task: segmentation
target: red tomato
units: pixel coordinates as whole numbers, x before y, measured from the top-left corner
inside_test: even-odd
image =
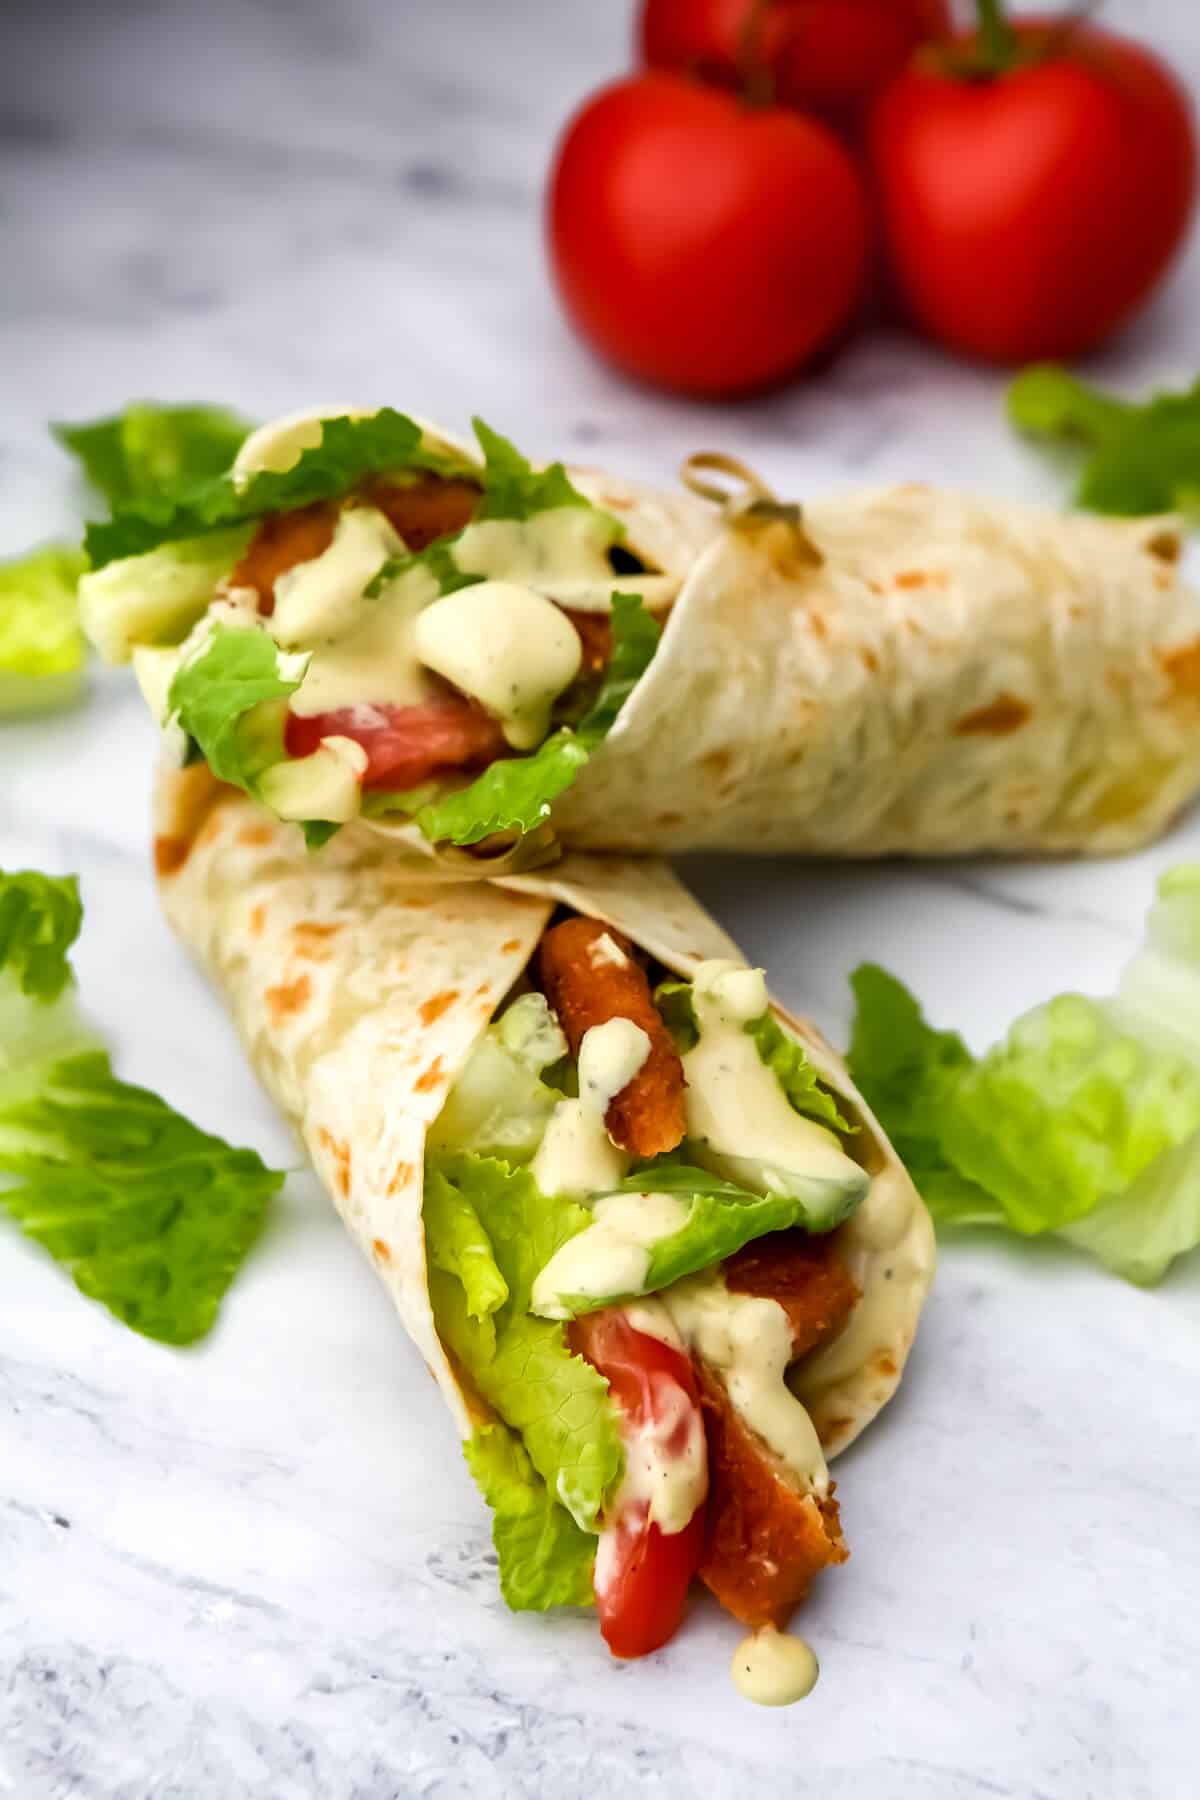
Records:
[[[631,1510],[607,1524],[597,1565],[605,1570],[595,1589],[601,1630],[613,1654],[624,1659],[645,1655],[667,1643],[683,1619],[688,1589],[703,1552],[705,1513],[702,1504],[682,1531],[668,1535],[648,1520],[645,1506]],[[697,1384],[688,1357],[657,1338],[635,1330],[619,1308],[577,1318],[569,1328],[569,1344],[607,1378],[627,1437],[655,1421],[670,1424],[662,1444],[667,1453],[682,1454],[693,1432],[703,1432]]]
[[[846,151],[823,126],[780,109],[747,110],[734,97],[669,74],[650,74],[618,82],[591,99],[570,123],[558,150],[548,198],[548,229],[554,269],[568,313],[593,345],[633,375],[687,393],[722,397],[760,387],[789,373],[831,339],[853,311],[867,257],[867,210],[860,179]]]
[[[448,769],[483,767],[509,750],[498,724],[483,711],[464,700],[449,696],[417,706],[401,707],[378,705],[350,708],[309,716],[288,714],[284,744],[289,756],[302,757],[315,751],[323,737],[333,735],[348,737],[366,749],[368,761],[362,784],[364,788],[387,787],[401,793]]]
[[[950,28],[946,0],[778,0],[764,11],[760,57],[774,79],[777,98],[783,104],[810,109],[845,123],[854,122],[919,44]],[[756,0],[643,0],[639,36],[643,60],[650,66],[689,71],[731,87],[742,79],[743,40]]]
[[[1133,316],[1162,275],[1185,235],[1196,188],[1196,143],[1189,99],[1165,67],[1140,46],[1083,26],[1053,37],[1046,24],[1025,23],[1020,36],[1055,43],[1044,59],[989,78],[960,79],[923,58],[898,77],[882,98],[871,121],[871,151],[894,271],[910,311],[927,330],[953,347],[997,362],[1072,357],[1093,348]]]

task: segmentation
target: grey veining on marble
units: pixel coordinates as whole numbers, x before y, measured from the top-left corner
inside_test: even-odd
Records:
[[[1152,1295],[1107,1280],[1069,1250],[980,1240],[950,1247],[898,1402],[840,1465],[840,1494],[854,1555],[805,1609],[824,1677],[802,1708],[760,1714],[736,1699],[725,1671],[738,1632],[706,1603],[672,1648],[637,1668],[611,1663],[589,1619],[509,1617],[498,1598],[486,1521],[433,1388],[310,1177],[295,1173],[210,1342],[177,1354],[123,1333],[12,1232],[0,1233],[0,1795],[35,1800],[399,1800],[399,1796],[812,1795],[842,1800],[1173,1800],[1195,1794],[1195,1681],[1200,1659],[1200,1325],[1197,1259]],[[225,399],[258,416],[310,402],[386,399],[461,426],[478,409],[525,444],[663,478],[698,444],[720,444],[755,460],[789,493],[902,474],[1055,497],[1066,480],[1005,431],[998,380],[891,331],[857,340],[820,377],[727,411],[666,401],[615,379],[569,337],[547,288],[540,251],[539,188],[553,135],[578,97],[623,64],[628,7],[487,0],[66,0],[7,0],[0,26],[0,554],[72,526],[80,493],[43,425],[143,396]],[[1135,943],[1156,873],[1200,849],[1195,815],[1152,852],[1116,863],[846,868],[689,861],[686,874],[790,1001],[844,1038],[850,968],[868,956],[889,965],[981,1048],[1023,1007],[1067,986],[1104,991]],[[0,728],[0,865],[80,870],[89,911],[78,960],[86,1003],[111,1033],[122,1072],[158,1086],[201,1122],[294,1168],[294,1147],[248,1076],[228,1020],[160,922],[144,863],[151,733],[127,678],[108,672],[73,714]],[[1128,388],[1195,373],[1200,249],[1194,246],[1146,319],[1093,367]],[[1174,0],[1112,0],[1110,20],[1156,39],[1200,86],[1200,17]]]

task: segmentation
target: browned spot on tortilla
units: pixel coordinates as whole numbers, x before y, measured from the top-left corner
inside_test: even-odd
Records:
[[[388,1196],[394,1195],[408,1185],[414,1175],[414,1168],[411,1163],[401,1162],[396,1165],[387,1188]]]
[[[286,1018],[303,1010],[311,995],[311,983],[308,975],[301,975],[293,982],[280,984],[266,990],[264,997],[274,1022],[278,1025]]]
[[[882,595],[885,591],[883,584],[872,578],[868,578],[867,582],[867,586],[870,591],[877,595]]]
[[[257,936],[261,935],[265,925],[265,908],[260,904],[254,906],[249,916],[249,929],[252,935]]]
[[[894,1357],[888,1352],[882,1352],[875,1358],[875,1366],[880,1373],[886,1376],[894,1376],[897,1372],[897,1367]]]
[[[204,824],[197,834],[195,839],[196,845],[203,845],[212,843],[222,834],[224,827],[224,821],[219,810],[214,809],[208,816]]]
[[[508,939],[501,947],[501,953],[505,955],[510,955],[516,953],[521,947],[519,939]]]
[[[846,1417],[838,1417],[822,1421],[819,1435],[823,1444],[838,1435],[853,1425],[853,1419]]]
[[[439,1055],[414,1083],[416,1092],[426,1092],[432,1090],[438,1083],[442,1075],[442,1059]]]
[[[897,588],[906,590],[917,589],[927,586],[943,587],[947,586],[947,578],[944,572],[938,571],[906,570],[895,574],[894,583]]]
[[[328,945],[328,940],[336,935],[342,929],[340,925],[314,922],[299,922],[292,929],[296,957],[315,963],[322,963],[331,960],[332,952]]]
[[[391,1262],[391,1254],[390,1249],[386,1242],[378,1237],[372,1240],[372,1248],[375,1255],[381,1262]]]
[[[874,672],[878,670],[879,665],[877,656],[873,651],[867,648],[863,648],[860,653],[863,664],[870,671]]]
[[[337,923],[325,923],[314,921],[302,921],[293,926],[293,934],[296,939],[303,939],[324,941],[337,935],[343,927]]]
[[[1149,554],[1166,563],[1174,564],[1180,560],[1182,553],[1182,541],[1178,533],[1170,530],[1162,530],[1147,540],[1145,547]]]
[[[272,841],[273,833],[272,828],[265,823],[252,823],[243,827],[238,834],[238,843],[246,847],[261,847],[267,845]]]
[[[459,993],[458,989],[449,989],[441,992],[422,1003],[418,1010],[421,1023],[428,1026],[444,1015],[458,997]]]
[[[1163,668],[1177,695],[1181,697],[1200,698],[1200,637],[1159,658]]]
[[[732,753],[727,749],[718,749],[707,754],[701,760],[701,766],[717,777],[724,775],[729,770],[732,759]]]
[[[1026,724],[1032,715],[1030,707],[1017,697],[1006,692],[1000,694],[986,705],[962,717],[953,728],[956,735],[1008,735]]]
[[[819,612],[809,611],[809,623],[814,636],[823,641],[828,637],[828,628],[825,618]]]
[[[1162,569],[1155,569],[1152,573],[1153,582],[1159,589],[1168,590],[1174,586],[1174,576],[1170,570]]]
[[[490,996],[490,987],[488,983],[484,982],[478,986],[473,997],[477,998]]]
[[[668,829],[684,823],[683,815],[672,812],[660,814],[655,822],[657,826]]]
[[[344,1199],[349,1193],[351,1167],[351,1152],[348,1143],[336,1139],[326,1128],[322,1127],[318,1129],[318,1141],[335,1162],[335,1185]]]
[[[192,846],[189,839],[176,836],[160,836],[154,839],[154,860],[156,872],[159,876],[171,875],[179,870],[186,861]]]

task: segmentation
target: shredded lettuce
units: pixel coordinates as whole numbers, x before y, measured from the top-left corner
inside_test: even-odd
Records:
[[[268,635],[256,629],[216,626],[200,654],[182,664],[171,684],[167,705],[183,730],[200,748],[214,775],[253,794],[262,772],[283,757],[283,712],[281,704],[300,686],[308,659],[282,653]]]
[[[619,1427],[603,1376],[568,1349],[562,1324],[529,1316],[533,1280],[560,1245],[590,1222],[586,1208],[542,1194],[529,1172],[468,1154],[438,1159],[428,1165],[428,1176],[439,1175],[469,1202],[491,1247],[495,1267],[508,1289],[508,1300],[480,1318],[481,1296],[477,1287],[470,1295],[460,1274],[449,1272],[446,1265],[461,1256],[461,1243],[446,1231],[448,1209],[439,1195],[425,1221],[430,1264],[430,1289],[439,1333],[467,1370],[480,1393],[521,1437],[535,1470],[583,1531],[595,1530],[606,1498],[616,1486],[624,1462]]]
[[[143,1335],[174,1344],[192,1343],[211,1328],[224,1293],[260,1229],[267,1203],[283,1181],[251,1151],[236,1149],[195,1127],[154,1094],[118,1080],[98,1037],[77,1014],[69,956],[82,917],[76,880],[27,872],[0,876],[0,1208],[71,1273],[80,1290]]]
[[[293,465],[285,471],[261,471],[239,486],[228,471],[165,494],[147,494],[116,505],[109,520],[89,525],[84,544],[93,568],[98,569],[116,559],[143,554],[166,542],[195,537],[347,493],[367,476],[415,468],[451,473],[460,467],[458,461],[425,447],[418,423],[387,407],[368,417],[324,420],[320,443],[304,450]]]
[[[488,767],[473,783],[458,792],[422,807],[416,816],[420,829],[430,841],[469,845],[502,831],[532,832],[549,819],[553,801],[572,784],[589,757],[607,735],[630,693],[653,658],[661,634],[657,622],[647,613],[639,596],[614,593],[612,614],[613,650],[607,674],[588,712],[574,728],[561,727],[530,756],[501,759]]]
[[[1086,458],[1075,497],[1078,505],[1101,513],[1135,516],[1178,510],[1193,513],[1200,511],[1200,381],[1179,393],[1161,392],[1141,404],[1124,401],[1082,382],[1058,365],[1036,365],[1022,372],[1009,388],[1008,411],[1011,422],[1026,434],[1055,441],[1083,452]]]
[[[60,444],[79,459],[91,484],[113,505],[122,505],[148,497],[172,493],[199,480],[216,476],[227,470],[252,428],[252,422],[225,408],[199,405],[165,406],[136,402],[115,415],[78,423],[57,423],[50,428]]]
[[[81,691],[86,648],[79,626],[76,598],[77,586],[86,564],[81,553],[65,545],[52,544],[0,565],[0,715],[38,711],[72,703]]]
[[[1197,865],[1164,876],[1149,920],[1146,946],[1127,968],[1115,998],[1099,1001],[1072,994],[1059,996],[1019,1018],[1003,1042],[976,1061],[956,1035],[932,1029],[907,991],[877,970],[860,971],[855,979],[858,1012],[849,1061],[855,1078],[904,1157],[939,1223],[955,1225],[1001,1225],[1024,1236],[1057,1231],[1133,1282],[1159,1281],[1175,1258],[1200,1244],[1200,1208],[1196,1186],[1200,1160],[1200,871]]]
[[[502,1596],[512,1610],[541,1610],[560,1605],[587,1606],[593,1602],[592,1572],[596,1547],[596,1536],[582,1530],[539,1478],[516,1433],[498,1423],[479,1428],[464,1447],[466,1461],[493,1513],[493,1541],[497,1552]]]

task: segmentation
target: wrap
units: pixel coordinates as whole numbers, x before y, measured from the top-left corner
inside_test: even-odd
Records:
[[[303,440],[334,497],[304,508],[255,515],[223,550],[219,533],[111,564],[83,580],[84,620],[106,654],[134,656],[149,697],[181,748],[180,717],[226,780],[237,780],[285,818],[326,821],[314,842],[359,814],[403,851],[483,874],[532,866],[565,848],[645,853],[705,849],[846,856],[1127,850],[1160,833],[1200,786],[1200,600],[1179,578],[1180,537],[1171,520],[1114,521],[911,485],[786,504],[732,458],[694,456],[683,472],[692,491],[663,491],[583,469],[539,471],[483,427],[484,458],[431,425],[382,414],[284,421],[255,434],[240,454],[222,518],[273,481]],[[405,424],[423,463],[387,501],[380,477],[342,478],[321,447],[321,431],[370,434],[384,418]],[[220,709],[299,685],[277,747],[264,752],[262,724],[240,736]],[[101,529],[95,556],[196,528],[194,510],[169,525],[117,521]],[[232,658],[256,640],[269,665],[251,686]],[[383,544],[423,546],[375,575]],[[365,523],[338,539],[349,509]],[[415,488],[423,510],[394,505]],[[403,640],[403,671],[388,661]]]
[[[197,767],[165,777],[159,792],[159,831],[181,846],[172,868],[159,874],[162,899],[171,925],[208,970],[230,1004],[254,1067],[297,1130],[324,1186],[384,1284],[465,1438],[490,1416],[487,1406],[434,1324],[422,1212],[426,1136],[505,996],[531,964],[557,908],[601,922],[685,980],[710,959],[742,962],[732,943],[661,862],[572,854],[550,870],[488,882],[419,883],[383,842],[357,825],[344,830],[319,856],[308,855],[297,827],[280,823]],[[834,1341],[797,1365],[788,1380],[810,1415],[826,1457],[844,1450],[895,1393],[935,1263],[932,1231],[922,1202],[837,1057],[813,1027],[776,1006],[772,1011],[857,1128],[852,1154],[871,1179],[865,1200],[834,1235],[860,1296]]]

